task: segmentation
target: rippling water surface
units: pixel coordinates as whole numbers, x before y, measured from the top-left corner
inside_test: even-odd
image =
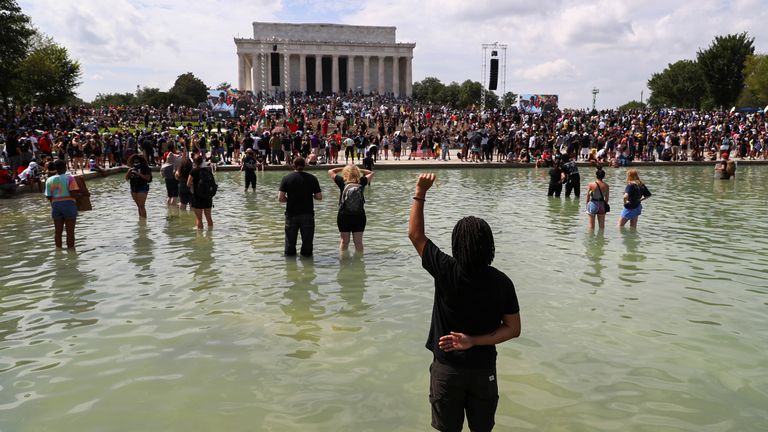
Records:
[[[192,215],[164,208],[160,182],[151,184],[148,222],[139,222],[125,184],[117,177],[89,182],[95,211],[83,213],[77,224],[77,253],[53,250],[49,206],[43,198],[30,196],[0,203],[0,415],[1,431],[207,430],[320,431],[421,431],[429,429],[428,376],[429,352],[424,349],[434,287],[407,238],[407,216],[416,172],[383,170],[366,193],[368,220],[365,257],[338,257],[335,223],[336,188],[323,174],[320,178],[327,200],[318,204],[314,260],[282,258],[282,207],[274,198],[281,173],[260,174],[257,193],[242,194],[243,179],[237,173],[220,173],[213,232],[196,233]],[[768,431],[768,308],[766,203],[768,167],[741,167],[735,181],[712,180],[712,167],[641,168],[641,176],[653,192],[635,233],[616,229],[624,170],[608,171],[615,209],[604,233],[587,233],[583,201],[546,198],[545,171],[497,169],[442,171],[427,203],[427,233],[438,245],[449,251],[451,227],[460,216],[474,214],[487,218],[496,234],[496,264],[514,280],[520,301],[524,335],[499,347],[500,400],[497,430],[564,431]]]

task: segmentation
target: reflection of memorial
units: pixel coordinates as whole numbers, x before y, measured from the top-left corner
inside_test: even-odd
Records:
[[[253,22],[254,37],[250,39],[235,38],[238,57],[238,88],[256,93],[282,91],[286,88],[290,91],[331,92],[391,93],[397,96],[412,96],[412,60],[415,43],[396,43],[396,27],[359,26],[328,24],[289,24]]]

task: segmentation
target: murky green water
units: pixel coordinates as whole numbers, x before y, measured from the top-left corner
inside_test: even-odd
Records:
[[[320,181],[329,199],[319,204],[314,261],[282,258],[282,206],[275,201],[279,173],[260,174],[257,194],[242,195],[242,179],[234,173],[221,173],[212,233],[196,234],[192,216],[165,210],[160,183],[152,183],[147,224],[138,222],[124,182],[115,177],[90,183],[95,210],[82,215],[77,228],[77,254],[53,250],[48,203],[32,195],[0,204],[0,406],[0,431],[421,431],[429,429],[428,372],[430,353],[424,349],[434,289],[407,238],[406,229],[414,172],[379,172],[367,196],[368,225],[365,257],[339,260],[334,208],[338,193],[324,175]],[[496,430],[565,431],[768,431],[768,281],[768,230],[765,220],[768,168],[741,167],[735,182],[713,180],[711,167],[641,168],[641,175],[653,192],[636,233],[616,230],[617,209],[610,216],[605,234],[587,234],[583,201],[547,198],[544,170],[439,171],[439,182],[427,201],[427,233],[439,245],[449,250],[451,228],[460,215],[475,214],[489,219],[498,244],[495,265],[508,273],[518,287],[524,335],[499,347],[500,397]],[[624,171],[608,172],[616,209]]]

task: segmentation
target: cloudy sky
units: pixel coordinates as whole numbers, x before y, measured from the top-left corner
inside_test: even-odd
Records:
[[[768,53],[768,0],[585,0],[581,1],[405,0],[335,0],[322,2],[306,0],[18,0],[21,7],[37,27],[68,48],[81,63],[84,77],[78,91],[81,98],[91,101],[98,93],[133,92],[138,85],[168,89],[178,75],[190,71],[211,86],[224,81],[237,84],[237,60],[233,38],[252,36],[252,21],[303,23],[310,22],[396,26],[398,42],[416,42],[412,73],[415,82],[432,75],[445,83],[470,79],[481,81],[482,43],[507,43],[506,90],[518,93],[560,94],[561,106],[582,108],[592,106],[591,88],[598,87],[597,108],[615,107],[649,93],[645,85],[651,74],[662,70],[667,64],[684,58],[694,58],[697,49],[707,47],[715,36],[746,31],[755,38],[756,52]]]

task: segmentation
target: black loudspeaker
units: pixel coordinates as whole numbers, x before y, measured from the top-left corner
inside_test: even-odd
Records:
[[[280,54],[274,52],[270,54],[271,69],[270,74],[270,86],[280,86],[280,64],[279,62],[280,58]]]
[[[490,59],[490,69],[489,86],[489,90],[497,90],[498,82],[498,74],[499,60],[494,58]]]

